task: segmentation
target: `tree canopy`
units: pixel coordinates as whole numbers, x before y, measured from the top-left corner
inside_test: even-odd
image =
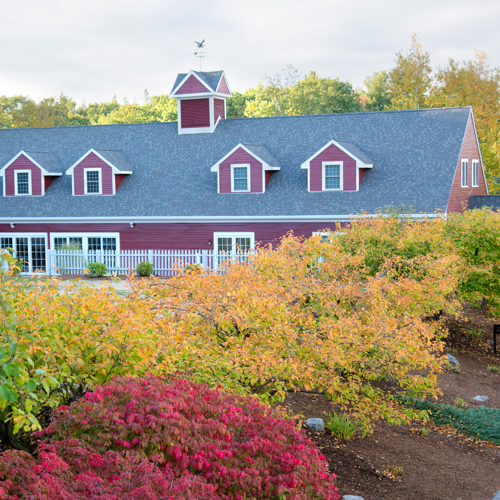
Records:
[[[233,97],[227,100],[227,118],[234,118],[327,114],[334,113],[428,108],[432,107],[469,106],[473,107],[484,164],[491,194],[500,192],[500,69],[491,66],[485,53],[476,50],[475,59],[461,62],[451,59],[445,67],[432,68],[430,55],[413,34],[409,51],[396,54],[393,68],[376,72],[364,80],[364,89],[354,89],[350,82],[333,77],[321,77],[314,70],[303,75],[290,64],[273,76],[265,76],[263,82],[242,92],[233,91]],[[150,96],[145,90],[144,103],[118,102],[116,96],[109,101],[78,105],[73,99],[63,94],[57,97],[45,98],[37,102],[26,95],[0,96],[0,128],[71,126],[104,124],[159,122],[177,121],[177,101],[165,95]]]

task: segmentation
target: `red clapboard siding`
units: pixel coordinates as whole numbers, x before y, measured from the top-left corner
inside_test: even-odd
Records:
[[[310,169],[309,173],[310,179],[310,191],[322,191],[322,161],[343,161],[343,191],[356,191],[356,161],[332,143],[331,145],[314,158],[310,163]]]
[[[88,168],[101,168],[102,190],[102,195],[113,195],[113,172],[111,167],[94,153],[91,153],[73,169],[74,195],[85,195],[85,179],[84,170]]]
[[[479,151],[479,146],[476,139],[473,120],[471,115],[468,121],[460,154],[453,181],[447,208],[447,212],[462,212],[464,205],[469,199],[470,195],[486,195],[487,191],[484,178],[484,173]],[[461,159],[468,159],[469,163],[468,188],[461,187]],[[479,170],[478,187],[472,187],[472,160],[479,160]]]
[[[45,187],[45,191],[47,191],[47,190],[54,179],[53,177],[49,176],[45,176],[44,179]]]
[[[125,177],[127,175],[123,174],[115,174],[115,181],[116,189],[117,191],[121,183]]]
[[[193,75],[191,75],[176,93],[181,95],[184,94],[191,94],[211,92],[212,91],[203,84]]]
[[[37,196],[42,196],[42,173],[39,167],[38,167],[24,155],[21,155],[5,170],[4,177],[6,196],[15,196],[15,170],[31,170],[32,195]]]
[[[32,224],[16,223],[13,229],[7,224],[0,224],[0,233],[14,234],[37,233],[48,233],[48,246],[50,242],[50,233],[94,233],[96,237],[101,233],[107,233],[116,232],[120,234],[120,248],[124,250],[142,249],[163,250],[188,249],[211,250],[215,246],[207,244],[210,239],[213,244],[214,232],[255,232],[255,241],[275,246],[279,243],[279,239],[292,230],[296,236],[311,237],[313,232],[320,231],[328,228],[335,229],[335,222],[287,222],[274,223],[194,223],[190,224],[178,223],[136,223],[133,229],[128,223],[122,223],[92,224],[88,223],[72,224],[66,223]]]
[[[220,193],[231,193],[231,164],[250,164],[250,193],[263,193],[262,176],[262,163],[257,160],[242,148],[238,148],[236,151],[220,164],[219,169],[219,179],[220,185],[219,189]]]
[[[266,190],[269,183],[271,176],[273,172],[274,171],[267,170],[265,173],[265,184]]]
[[[361,186],[361,182],[364,174],[365,173],[365,169],[364,168],[360,168],[359,171],[359,186]]]
[[[230,92],[226,81],[224,77],[222,77],[217,89],[217,92],[222,93],[224,93],[230,95]]]
[[[214,99],[214,125],[217,121],[218,117],[220,117],[225,120],[225,107],[224,100],[222,99]]]
[[[210,120],[209,101],[208,97],[203,99],[197,99],[181,100],[180,104],[181,106],[181,128],[210,127]]]

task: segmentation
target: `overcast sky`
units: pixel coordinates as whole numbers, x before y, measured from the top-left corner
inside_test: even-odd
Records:
[[[322,77],[337,77],[360,87],[368,74],[392,67],[396,51],[408,51],[412,33],[416,32],[425,50],[430,52],[433,66],[445,65],[449,57],[460,60],[474,58],[474,48],[486,52],[494,66],[500,66],[500,0],[494,0],[376,0],[255,0],[242,2],[238,0],[84,0],[2,0],[0,24],[0,95],[24,94],[38,99],[63,93],[80,102],[108,101],[116,94],[119,100],[143,102],[144,88],[152,95],[169,93],[177,73],[199,68],[194,40],[206,39],[205,57],[202,62],[202,70],[225,70],[231,88],[241,91],[278,72],[287,64],[291,64],[304,74],[314,69]]]

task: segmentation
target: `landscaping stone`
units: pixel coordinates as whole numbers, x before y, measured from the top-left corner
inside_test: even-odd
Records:
[[[488,401],[486,400],[490,399],[486,396],[476,396],[475,395],[474,400],[482,402]]]
[[[452,355],[451,354],[447,354],[448,360],[448,362],[454,364],[458,366],[460,366],[460,364],[458,360]]]
[[[306,420],[306,425],[310,428],[316,431],[320,432],[325,430],[323,418],[310,418]]]
[[[365,500],[362,497],[354,495],[344,495],[342,500]]]

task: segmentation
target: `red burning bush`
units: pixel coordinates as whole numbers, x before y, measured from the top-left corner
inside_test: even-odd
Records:
[[[147,380],[127,378],[115,380],[67,408],[61,407],[52,424],[37,435],[45,440],[36,459],[22,452],[6,452],[0,458],[0,475],[5,479],[0,485],[0,498],[67,499],[178,499],[182,498],[215,499],[281,498],[286,499],[337,499],[338,495],[334,483],[335,475],[327,473],[327,463],[292,420],[277,418],[272,411],[255,400],[232,395],[183,380],[164,381],[155,376]]]

